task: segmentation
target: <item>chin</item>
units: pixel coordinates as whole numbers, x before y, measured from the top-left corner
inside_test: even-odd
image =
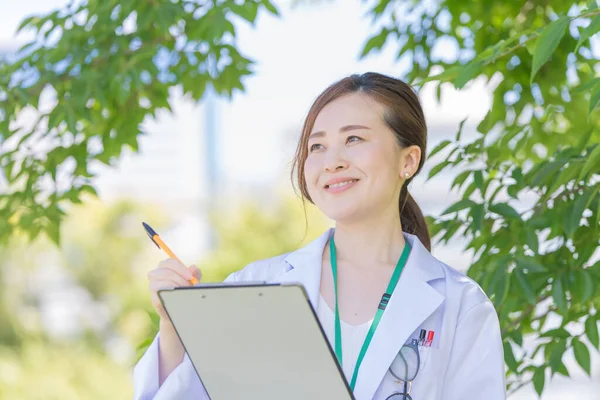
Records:
[[[360,212],[360,210],[355,207],[339,207],[339,204],[336,208],[335,204],[334,206],[323,208],[321,208],[322,212],[330,219],[336,222],[349,222],[359,220],[364,216],[364,212]]]

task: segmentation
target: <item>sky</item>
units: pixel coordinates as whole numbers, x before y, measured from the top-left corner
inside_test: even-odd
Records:
[[[231,101],[218,101],[221,153],[219,158],[223,179],[234,182],[267,184],[287,174],[287,166],[294,150],[293,140],[312,101],[326,86],[346,75],[359,72],[376,71],[392,75],[400,75],[403,66],[395,62],[394,48],[390,46],[382,53],[360,60],[358,56],[371,29],[369,19],[364,17],[366,9],[361,1],[324,0],[318,5],[302,6],[292,10],[286,5],[281,7],[282,17],[278,18],[264,13],[260,15],[255,29],[243,23],[237,24],[239,49],[256,61],[255,74],[245,80],[246,89],[244,93],[237,93]],[[474,127],[490,106],[489,91],[479,81],[468,89],[459,92],[447,87],[443,90],[442,105],[438,105],[430,88],[420,92],[431,134],[430,147],[442,137],[453,135],[460,121],[469,116],[466,128]],[[66,4],[65,0],[0,0],[0,49],[15,46],[19,41],[14,38],[14,33],[20,21],[27,15],[49,11]],[[573,383],[560,378],[550,386],[544,400],[577,398],[582,400],[596,398],[599,387],[597,382],[593,384],[575,367]],[[201,129],[202,109],[190,104],[185,104],[174,111],[181,116],[177,126],[190,130]],[[413,183],[417,199],[438,197],[432,193],[444,192],[445,186],[427,185],[421,177]],[[537,398],[531,389],[526,389],[511,399],[518,400]],[[152,124],[154,130],[159,131],[167,125]],[[598,369],[597,354],[594,368]],[[194,152],[192,145],[187,152]],[[111,179],[116,175],[106,174]]]

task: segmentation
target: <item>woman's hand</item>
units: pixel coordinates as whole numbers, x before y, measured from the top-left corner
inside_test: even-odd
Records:
[[[194,276],[200,281],[202,273],[197,266],[193,265],[189,267],[185,266],[177,260],[170,258],[160,262],[155,269],[151,270],[148,274],[149,286],[151,293],[151,298],[152,304],[161,319],[161,322],[170,322],[167,314],[162,305],[158,295],[159,290],[168,288],[192,286],[191,280]]]

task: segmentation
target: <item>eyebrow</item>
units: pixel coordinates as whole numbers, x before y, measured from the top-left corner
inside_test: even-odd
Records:
[[[339,132],[342,133],[350,131],[355,130],[363,129],[370,130],[370,128],[362,125],[348,125],[341,128],[340,128]],[[309,135],[308,139],[311,140],[309,139],[320,137],[324,137],[326,132],[322,131],[318,131]]]

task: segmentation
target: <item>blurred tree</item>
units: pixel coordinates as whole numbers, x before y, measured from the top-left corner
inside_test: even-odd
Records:
[[[179,86],[195,100],[201,99],[208,84],[218,93],[230,96],[235,89],[243,89],[242,78],[251,73],[252,61],[237,50],[235,28],[232,22],[241,19],[253,24],[261,8],[277,15],[277,10],[269,0],[193,2],[154,1],[149,3],[115,0],[91,0],[83,2],[74,1],[64,8],[45,15],[28,17],[22,22],[18,30],[32,31],[36,38],[23,46],[16,55],[0,60],[0,167],[3,172],[6,188],[0,196],[0,243],[5,242],[17,226],[34,238],[41,232],[47,233],[52,240],[59,244],[59,224],[65,214],[65,207],[78,200],[83,193],[96,193],[89,181],[93,176],[88,167],[98,162],[111,165],[120,157],[122,146],[128,146],[136,152],[142,123],[145,119],[155,117],[158,109],[169,109],[169,88]]]
[[[1,249],[0,264],[0,387],[0,399],[26,398],[31,399],[94,399],[131,397],[130,367],[135,360],[135,346],[153,332],[146,276],[157,255],[140,224],[141,219],[150,217],[157,229],[165,226],[166,217],[156,211],[155,207],[138,205],[125,201],[107,206],[87,198],[85,206],[74,207],[62,227],[64,242],[59,249],[46,238],[40,237],[32,243],[21,232],[13,235],[6,246]]]
[[[600,133],[597,106],[600,100],[600,84],[597,49],[589,39],[600,30],[600,11],[596,2],[552,0],[540,1],[441,0],[436,2],[380,0],[369,1],[371,17],[380,30],[368,40],[362,52],[364,56],[387,45],[396,47],[400,59],[406,57],[413,64],[406,78],[418,87],[434,83],[439,99],[449,84],[460,90],[476,80],[489,82],[493,94],[493,105],[473,136],[461,137],[464,120],[460,125],[455,138],[442,141],[430,154],[444,157],[430,172],[430,178],[447,168],[457,173],[452,185],[463,197],[437,218],[430,218],[432,230],[442,242],[458,237],[466,237],[475,257],[468,274],[479,281],[496,305],[501,320],[510,393],[531,381],[540,395],[546,382],[556,373],[570,376],[562,360],[571,348],[579,365],[590,375],[590,348],[599,349],[598,325],[600,304],[598,247],[600,236]],[[456,51],[449,53],[440,51],[441,42]],[[532,348],[522,344],[531,341],[536,345]]]
[[[62,224],[63,242],[59,249],[42,236],[31,243],[24,234],[14,235],[0,255],[0,308],[2,320],[0,327],[0,399],[98,399],[131,397],[130,368],[143,353],[157,331],[157,317],[151,305],[146,275],[164,256],[150,243],[139,221],[150,218],[155,229],[163,231],[167,218],[151,206],[145,206],[124,201],[108,206],[87,198],[84,206],[75,207]],[[328,224],[313,206],[307,206],[304,212],[297,199],[285,198],[269,202],[243,202],[236,210],[216,215],[218,247],[198,263],[205,275],[205,281],[221,281],[230,273],[253,261],[294,250],[323,232]]]
[[[229,274],[254,261],[293,251],[306,244],[324,231],[328,226],[326,220],[314,206],[308,203],[301,205],[297,199],[284,198],[268,208],[258,202],[250,202],[244,203],[234,212],[228,211],[217,214],[213,217],[215,222],[218,247],[199,264],[206,280],[217,282],[224,280]]]
[[[132,397],[131,378],[131,373],[128,365],[118,364],[104,354],[78,343],[72,343],[51,346],[31,340],[27,340],[19,351],[0,346],[0,399],[55,400],[86,400],[127,399]]]

